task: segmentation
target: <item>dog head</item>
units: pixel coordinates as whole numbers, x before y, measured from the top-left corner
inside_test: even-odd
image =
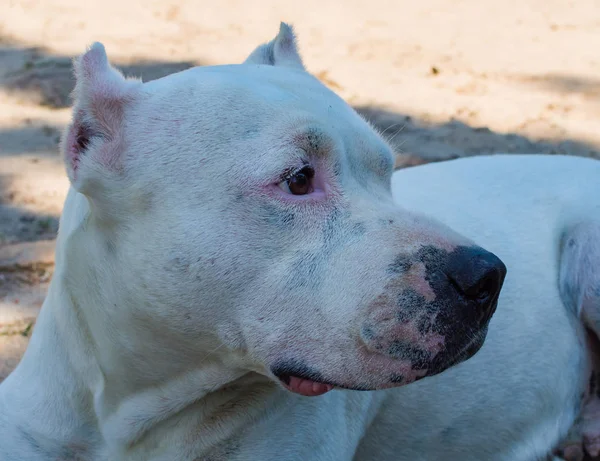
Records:
[[[318,395],[332,388],[377,389],[401,385],[437,373],[471,356],[482,345],[506,271],[500,259],[430,218],[406,212],[391,200],[390,183],[394,160],[390,147],[355,111],[304,69],[291,28],[283,24],[275,40],[256,49],[242,65],[195,68],[147,83],[125,78],[109,64],[103,46],[97,43],[75,62],[76,83],[73,119],[65,133],[62,147],[71,184],[90,203],[88,212],[68,238],[66,266],[72,298],[78,299],[101,360],[110,352],[128,360],[125,376],[161,377],[199,366],[208,358],[263,374],[302,395]],[[103,364],[107,376],[118,361],[113,358]],[[74,211],[67,206],[62,219],[66,222]],[[85,308],[86,300],[94,299],[94,309]]]

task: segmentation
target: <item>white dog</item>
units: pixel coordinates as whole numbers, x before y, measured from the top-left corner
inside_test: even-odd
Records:
[[[529,156],[480,157],[414,168],[392,174],[393,154],[383,139],[347,105],[304,70],[291,29],[283,24],[275,40],[258,48],[243,65],[195,68],[147,84],[126,79],[109,65],[103,46],[97,43],[75,63],[77,81],[72,122],[64,134],[62,149],[72,186],[61,219],[54,277],[24,359],[0,387],[0,460],[5,461],[71,460],[86,461],[218,461],[534,460],[546,458],[566,438],[573,457],[582,438],[590,451],[598,450],[594,372],[583,320],[595,332],[600,321],[600,227],[592,221],[600,216],[600,162],[580,158]]]

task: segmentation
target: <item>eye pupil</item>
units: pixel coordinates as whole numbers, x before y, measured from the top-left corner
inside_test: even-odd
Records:
[[[314,172],[311,167],[306,167],[289,177],[287,181],[290,191],[295,195],[304,195],[309,193],[311,185],[310,180],[314,174]]]

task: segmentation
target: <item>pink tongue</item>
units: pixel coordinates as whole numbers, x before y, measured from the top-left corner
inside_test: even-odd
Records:
[[[319,383],[309,380],[291,376],[287,385],[287,388],[291,391],[304,396],[316,396],[324,394],[332,389],[334,387],[332,385]]]

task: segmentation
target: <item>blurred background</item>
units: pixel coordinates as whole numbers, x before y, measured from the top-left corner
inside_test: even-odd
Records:
[[[54,242],[59,217],[68,185],[58,150],[60,134],[70,118],[69,95],[73,87],[71,60],[94,41],[103,41],[112,62],[127,74],[150,80],[193,66],[242,62],[256,46],[275,37],[281,20],[294,24],[307,69],[344,98],[384,133],[396,151],[398,168],[480,154],[503,152],[567,154],[600,158],[600,5],[597,0],[404,0],[334,1],[320,0],[284,1],[256,0],[101,0],[0,0],[0,382],[16,364],[24,351],[52,274]]]

